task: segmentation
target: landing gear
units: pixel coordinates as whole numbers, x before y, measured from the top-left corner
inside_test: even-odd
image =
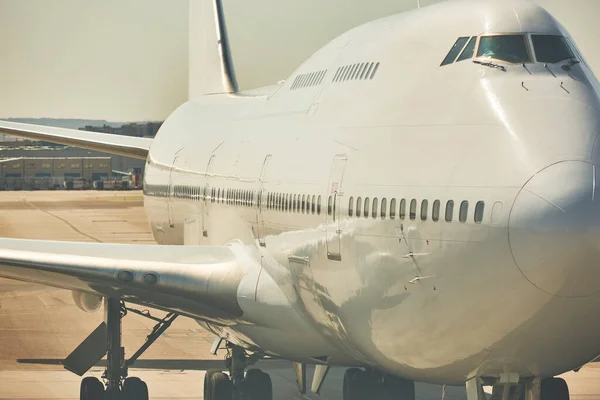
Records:
[[[533,378],[519,379],[518,375],[514,374],[512,379],[503,379],[503,377],[492,379],[488,379],[488,383],[493,385],[492,395],[490,400],[569,400],[570,398],[568,387],[565,381],[560,378],[549,378],[541,380],[539,377]],[[473,396],[469,397],[469,381],[467,387],[468,400],[474,399],[478,400],[487,398],[483,394],[478,397]],[[483,381],[479,379],[480,385]]]
[[[570,396],[568,386],[564,379],[560,378],[550,378],[542,380],[541,385],[541,400],[569,400]]]
[[[170,325],[177,318],[177,314],[170,313],[163,319],[154,317],[148,313],[125,307],[120,299],[108,298],[105,302],[105,322],[88,338],[92,343],[100,338],[106,339],[104,343],[96,343],[96,347],[106,344],[107,367],[102,377],[106,384],[94,377],[87,377],[82,380],[80,390],[80,400],[114,400],[118,399],[137,400],[149,400],[148,387],[141,379],[134,377],[128,377],[128,369],[156,340]],[[122,320],[129,310],[158,322],[142,346],[129,360],[125,360],[125,352],[121,342]],[[87,366],[80,372],[85,373],[91,364],[83,364]],[[103,324],[106,329],[101,329]],[[77,354],[77,349],[73,354]]]
[[[218,370],[210,370],[205,374],[204,385],[204,400],[234,400],[234,393],[233,384],[228,375]]]
[[[244,390],[246,400],[272,400],[273,396],[272,391],[272,382],[269,375],[259,369],[251,369],[247,371],[244,382]]]
[[[251,369],[245,372],[246,368],[264,357],[262,353],[255,353],[250,355],[241,347],[228,343],[225,364],[229,371],[229,375],[219,370],[211,370],[206,373],[204,381],[204,400],[273,400],[271,377],[267,374],[259,369]]]
[[[80,400],[103,400],[104,392],[104,385],[100,381],[100,380],[94,377],[87,377],[82,380],[80,388]]]
[[[363,370],[356,368],[350,368],[345,372],[343,386],[343,400],[364,400],[369,398],[387,400],[415,400],[415,389],[414,382],[406,380],[390,375],[384,374],[371,370]]]

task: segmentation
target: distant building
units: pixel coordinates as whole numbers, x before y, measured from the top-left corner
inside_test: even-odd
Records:
[[[141,137],[154,137],[162,125],[162,122],[149,122],[147,123],[131,123],[125,124],[119,127],[115,127],[105,124],[102,126],[93,126],[89,125],[78,129],[87,131],[117,134],[126,136]]]
[[[0,160],[0,179],[21,178],[59,178],[64,180],[80,178],[84,178],[91,181],[95,181],[112,176],[112,162],[110,157],[70,157],[48,158],[34,158],[21,157],[15,158]]]

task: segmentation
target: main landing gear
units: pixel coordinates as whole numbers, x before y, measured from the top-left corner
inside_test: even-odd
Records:
[[[246,368],[261,359],[263,355],[259,353],[248,355],[245,350],[240,347],[227,343],[227,354],[225,362],[230,374],[225,373],[220,370],[211,370],[207,371],[204,381],[204,400],[273,400],[271,377],[267,374],[259,369],[251,369],[245,372]]]
[[[394,400],[415,400],[415,386],[413,381],[406,380],[390,375],[380,373],[371,369],[363,370],[356,368],[350,368],[344,373],[343,388],[343,400],[365,400],[369,399]]]
[[[489,378],[485,384],[493,386],[491,400],[569,400],[570,396],[567,384],[562,378],[548,378],[544,379],[536,378],[531,378],[519,379],[519,376],[515,374],[505,374],[507,375],[489,380]],[[473,378],[467,382],[467,400],[485,400],[487,398],[483,391],[484,380],[480,378]]]
[[[177,314],[170,313],[163,319],[156,318],[148,313],[128,308],[118,299],[105,299],[105,321],[107,366],[102,378],[105,382],[105,385],[96,377],[87,377],[82,380],[80,388],[80,400],[149,400],[148,388],[145,382],[136,377],[128,377],[128,369],[158,338],[173,322],[177,318]],[[121,342],[122,320],[129,310],[158,322],[157,323],[143,345],[129,360],[125,360],[125,352]],[[98,338],[93,338],[94,332],[90,337],[90,343]],[[85,341],[80,347],[85,347]]]

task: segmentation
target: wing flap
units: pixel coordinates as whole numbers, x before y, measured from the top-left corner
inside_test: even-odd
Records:
[[[225,246],[170,246],[64,242],[12,239],[0,239],[0,277],[91,293],[107,297],[119,297],[126,301],[146,305],[195,317],[225,323],[241,316],[242,312],[237,300],[237,290],[243,275],[241,264],[245,251],[242,245],[236,244]]]
[[[83,131],[63,128],[18,123],[0,120],[0,133],[36,140],[41,140],[54,143],[84,148],[146,160],[153,139]]]

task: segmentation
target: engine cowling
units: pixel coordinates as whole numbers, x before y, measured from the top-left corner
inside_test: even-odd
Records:
[[[72,291],[72,296],[75,303],[79,309],[85,312],[89,313],[93,313],[99,310],[102,304],[102,297],[84,292]]]

